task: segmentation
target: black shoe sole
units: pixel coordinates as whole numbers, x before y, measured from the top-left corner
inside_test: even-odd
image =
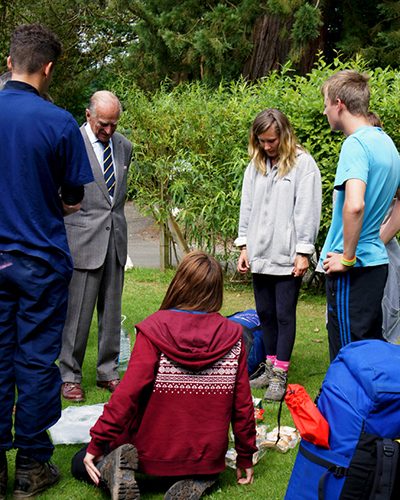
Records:
[[[173,484],[169,490],[165,493],[164,500],[196,500],[200,499],[204,492],[209,488],[215,484],[216,480],[201,480],[190,479],[186,480],[181,480]]]
[[[125,444],[114,450],[110,454],[106,456],[101,466],[101,477],[110,491],[112,500],[136,500],[140,499],[140,494],[138,486],[135,479],[135,471],[138,465],[138,457],[136,449],[132,444]]]

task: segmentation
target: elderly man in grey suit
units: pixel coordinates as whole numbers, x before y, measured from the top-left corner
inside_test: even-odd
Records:
[[[89,106],[86,110],[87,121],[81,128],[92,169],[95,181],[85,187],[85,197],[80,211],[68,217],[65,222],[70,250],[73,258],[74,270],[69,290],[67,318],[63,334],[63,341],[59,364],[63,382],[61,395],[66,399],[77,402],[84,401],[85,397],[81,384],[82,378],[82,367],[93,313],[97,302],[98,331],[97,385],[113,392],[119,383],[118,360],[120,342],[121,304],[125,265],[127,257],[127,227],[124,211],[127,183],[127,175],[132,153],[132,145],[124,136],[115,131],[122,109],[118,98],[109,91],[98,91],[91,97]]]

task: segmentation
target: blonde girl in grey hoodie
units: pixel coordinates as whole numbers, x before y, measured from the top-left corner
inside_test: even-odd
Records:
[[[256,307],[263,331],[266,356],[265,370],[261,376],[251,381],[251,386],[268,388],[263,398],[274,401],[281,400],[285,394],[288,371],[296,334],[296,307],[302,278],[308,269],[319,227],[321,207],[321,179],[319,170],[313,158],[298,143],[288,118],[279,110],[271,108],[263,111],[257,115],[250,129],[249,150],[251,160],[244,174],[240,212],[239,233],[235,243],[241,250],[237,268],[240,273],[252,272]]]

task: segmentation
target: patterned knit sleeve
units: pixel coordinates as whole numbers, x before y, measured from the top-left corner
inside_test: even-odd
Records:
[[[239,361],[234,398],[232,417],[232,427],[235,438],[235,446],[237,453],[237,467],[242,468],[248,468],[252,467],[252,456],[257,450],[256,443],[256,432],[255,425],[254,410],[249,382],[247,364],[247,360],[245,348],[243,340],[241,340],[241,351]]]

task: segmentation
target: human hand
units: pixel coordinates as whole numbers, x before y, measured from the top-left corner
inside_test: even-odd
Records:
[[[66,216],[70,215],[80,210],[81,206],[81,204],[79,203],[75,205],[68,205],[63,202],[62,203],[63,211],[63,215]]]
[[[100,472],[95,465],[94,461],[95,457],[94,455],[87,452],[83,460],[87,473],[95,484],[98,485],[101,477],[101,473]]]
[[[250,468],[244,468],[246,469],[237,468],[236,471],[237,483],[242,485],[245,484],[252,484],[254,481],[254,468],[252,467]]]
[[[297,254],[296,255],[294,263],[294,267],[292,273],[295,277],[303,277],[305,274],[309,266],[309,258],[307,255]]]
[[[343,273],[348,271],[349,267],[345,266],[341,263],[341,259],[343,258],[343,254],[329,252],[326,258],[323,262],[323,268],[327,274],[330,274],[334,272],[339,272]]]
[[[250,266],[248,261],[247,252],[247,251],[244,247],[241,251],[238,262],[237,268],[238,272],[243,274],[247,273],[250,269]]]

